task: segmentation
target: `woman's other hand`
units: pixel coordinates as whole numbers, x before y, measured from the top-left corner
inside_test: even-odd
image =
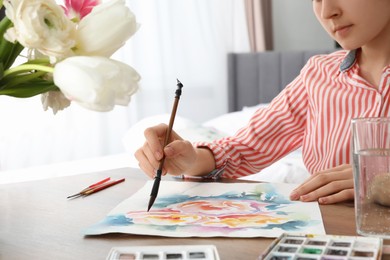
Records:
[[[291,200],[300,200],[304,202],[317,201],[321,204],[331,204],[354,199],[354,184],[352,167],[348,164],[344,164],[327,170],[317,172],[314,174],[299,186],[291,192],[290,197]]]

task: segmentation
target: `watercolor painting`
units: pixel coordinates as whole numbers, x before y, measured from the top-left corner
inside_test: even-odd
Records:
[[[83,230],[84,235],[96,235],[110,233],[121,233],[175,237],[277,237],[285,232],[325,234],[320,210],[317,202],[302,202],[289,200],[289,194],[296,185],[281,183],[213,183],[162,181],[158,196],[151,210],[147,213],[147,206],[153,181],[149,181],[140,190],[112,210],[104,220]]]

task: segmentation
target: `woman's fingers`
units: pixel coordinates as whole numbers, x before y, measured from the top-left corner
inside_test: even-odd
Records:
[[[337,193],[327,196],[319,198],[318,201],[321,204],[332,204],[350,200],[353,200],[354,198],[354,189],[346,189]]]
[[[155,155],[150,147],[150,144],[147,140],[142,147],[137,150],[134,154],[139,163],[139,166],[149,177],[154,178],[157,170],[159,168],[160,164],[160,160],[157,160]],[[164,174],[164,170],[163,168],[163,172]]]
[[[134,155],[136,159],[137,159],[139,163],[138,164],[140,168],[148,177],[153,178],[154,178],[155,172],[154,173],[154,168],[150,163],[145,154],[143,148],[139,148],[135,153]]]
[[[160,166],[162,160],[164,157],[163,175],[169,173],[173,175],[179,175],[186,171],[196,161],[196,154],[194,148],[190,142],[184,140],[173,131],[172,130],[169,142],[164,148],[166,129],[167,131],[168,126],[164,124],[160,124],[160,125],[146,129],[144,133],[146,140],[143,146],[135,152],[135,156],[139,163],[139,167],[150,177],[153,178]]]
[[[149,148],[156,160],[161,160],[163,157],[163,145],[164,147],[165,134],[167,130],[168,126],[165,124],[159,124],[159,125],[145,129],[144,134],[145,137],[147,141]]]
[[[353,188],[353,181],[352,179],[348,179],[346,180],[335,180],[308,193],[301,195],[299,199],[306,202],[309,201],[314,201],[320,198],[322,198],[330,195],[330,196],[351,188],[352,186]],[[339,196],[336,196],[336,200],[337,198]]]
[[[313,174],[310,178],[293,190],[290,196],[290,200],[312,201],[319,200],[320,203],[327,203],[325,204],[340,202],[340,201],[353,199],[353,178],[352,167],[349,165],[341,165],[336,167],[319,172]]]
[[[336,167],[317,172],[313,174],[305,181],[296,188],[293,190],[296,191],[300,190],[302,194],[319,187],[324,184],[332,180],[332,176],[331,178],[326,177],[326,174],[336,174],[344,171],[348,171],[352,169],[350,165],[342,164],[344,165],[336,166]],[[345,177],[338,175],[341,179],[345,178]]]

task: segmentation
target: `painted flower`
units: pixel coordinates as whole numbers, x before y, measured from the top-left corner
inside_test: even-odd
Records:
[[[113,0],[99,5],[94,8],[91,13],[83,18],[78,25],[77,32],[77,43],[74,50],[77,55],[100,56],[110,57],[115,52],[136,32],[138,25],[136,22],[135,15],[127,8],[125,8],[125,0]]]
[[[167,226],[188,225],[198,225],[204,222],[208,221],[208,217],[202,216],[196,213],[190,214],[186,213],[184,214],[173,210],[167,211],[161,210],[163,211],[155,211],[147,213],[143,212],[129,212],[126,217],[131,219],[132,222],[136,224],[142,224],[162,226]]]
[[[76,28],[75,24],[66,17],[63,9],[53,0],[30,0],[26,1],[18,0],[7,0],[3,2],[6,9],[6,16],[12,21],[13,26],[7,30],[4,36],[9,42],[18,42],[26,48],[34,49],[51,58],[52,62],[56,60],[72,55],[72,49],[76,43],[75,38],[75,32]]]
[[[131,211],[126,213],[126,217],[130,219],[133,224],[144,224],[162,226],[180,226],[191,225],[195,226],[239,229],[244,228],[266,226],[272,224],[282,224],[288,221],[285,215],[279,215],[274,212],[270,212],[267,208],[271,204],[250,200],[192,200],[175,204],[171,204],[168,208],[147,212]]]
[[[86,108],[98,111],[108,111],[113,109],[114,105],[126,105],[130,102],[131,96],[137,91],[140,78],[139,74],[131,67],[128,65],[108,58],[95,56],[75,56],[66,59],[56,64],[53,75],[54,77],[54,82],[66,97]]]
[[[80,21],[82,19],[91,12],[93,8],[101,3],[101,1],[99,0],[65,0],[65,13],[67,17],[76,22]]]
[[[240,212],[242,214],[247,213],[251,213],[256,210],[260,210],[269,204],[262,203],[256,203],[252,201],[216,200],[209,201],[207,200],[195,200],[171,205],[172,209],[175,209],[181,212],[187,212],[196,213],[207,215],[216,215],[221,214],[221,212],[232,214]]]

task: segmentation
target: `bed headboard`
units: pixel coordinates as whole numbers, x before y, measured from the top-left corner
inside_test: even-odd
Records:
[[[311,50],[309,51],[287,51],[281,52],[271,51],[252,53],[232,53],[228,54],[228,106],[229,112],[237,111],[241,110],[244,106],[253,106],[260,103],[268,103],[290,82],[297,76],[302,68],[310,57],[317,54],[327,54],[336,50]]]

